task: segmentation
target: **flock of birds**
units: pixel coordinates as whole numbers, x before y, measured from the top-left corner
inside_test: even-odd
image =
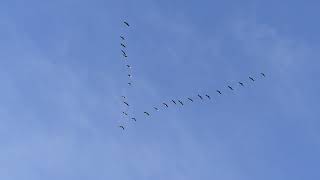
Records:
[[[153,108],[153,112],[160,111],[162,107],[163,108],[169,108],[169,106],[174,105],[178,105],[183,106],[187,103],[192,103],[197,100],[203,101],[204,99],[210,100],[212,99],[211,94],[196,94],[198,95],[194,96],[187,97],[183,99],[170,99],[172,100],[166,102],[162,102],[162,104],[158,106],[154,106]],[[126,38],[124,36],[120,36],[120,37],[122,41],[120,44],[122,47],[121,52],[126,61],[124,62],[128,63],[127,58],[128,56],[125,50],[127,47],[125,42]],[[128,69],[128,79],[129,77],[128,86],[132,86],[131,64],[126,64],[126,68]],[[127,108],[127,110],[130,106],[129,102],[126,100],[129,99],[125,96],[122,96],[122,102]],[[124,112],[121,113],[126,117],[136,122],[138,120],[134,117],[130,117],[127,111],[122,111]],[[252,76],[248,76],[249,82],[254,82],[258,79]],[[237,86],[244,87],[247,82],[243,81],[239,81]],[[227,84],[226,88],[231,91],[235,90],[234,86],[228,85]],[[219,94],[217,95],[222,95],[223,93],[222,89],[217,89],[215,93]],[[142,113],[146,116],[151,116],[151,111],[145,111]],[[123,130],[125,130],[126,126],[122,125],[117,126]],[[128,22],[124,21],[125,26],[129,27],[130,26]],[[260,73],[260,77],[266,77],[265,73]]]

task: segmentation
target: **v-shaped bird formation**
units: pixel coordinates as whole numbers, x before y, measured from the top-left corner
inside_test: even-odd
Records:
[[[238,87],[239,88],[243,88],[249,83],[253,83],[257,80],[261,78],[265,78],[267,76],[263,73],[261,73],[256,77],[250,76],[249,75],[247,80],[242,81],[238,81],[236,84],[232,85],[228,84],[222,89],[216,89],[215,92],[209,92],[206,94],[195,94],[195,95],[182,98],[171,99],[166,101],[161,102],[161,104],[154,106],[150,108],[152,110],[148,111],[144,111],[140,113],[145,115],[143,116],[145,117],[149,117],[153,115],[153,113],[155,113],[164,109],[170,108],[174,106],[185,106],[185,105],[193,103],[197,101],[203,101],[208,100],[208,101],[212,100],[213,96],[215,95],[219,96],[223,95],[224,91],[236,91]],[[122,57],[124,58],[125,66],[127,70],[127,74],[128,80],[127,84],[128,84],[130,88],[133,84],[132,75],[132,65],[128,63],[127,44],[126,37],[123,35],[120,36],[121,40],[121,44],[120,42]],[[135,122],[139,120],[135,117],[131,117],[129,113],[127,112],[130,105],[126,96],[120,96],[122,97],[122,101],[126,108],[126,109],[127,110],[122,112],[123,116],[134,121]],[[124,131],[126,127],[122,124],[121,123],[118,127]],[[124,21],[124,25],[128,28],[130,26],[128,22]]]

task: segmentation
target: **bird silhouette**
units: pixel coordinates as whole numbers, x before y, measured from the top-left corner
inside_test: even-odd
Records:
[[[136,118],[131,118],[132,120],[137,121]]]
[[[126,97],[124,96],[120,96],[124,99],[126,99]]]
[[[128,77],[131,78],[133,76],[130,74],[128,74]]]
[[[227,87],[231,90],[235,90],[230,86]]]
[[[122,55],[126,55],[126,52],[123,50],[120,51],[124,54]]]
[[[265,77],[265,74],[263,73],[259,73],[264,77]]]
[[[216,91],[220,94],[222,94],[221,91],[217,90]]]
[[[126,39],[122,36],[119,37],[123,40],[124,40]]]
[[[131,69],[131,66],[129,65],[125,65],[130,69]]]
[[[121,112],[125,115],[127,116],[129,115],[125,112]]]
[[[182,101],[180,100],[177,101],[183,106],[184,105]]]
[[[165,103],[162,104],[165,105],[167,107],[169,106]]]
[[[250,80],[255,81],[252,77],[249,77]]]
[[[121,54],[126,58],[129,57],[125,54]]]
[[[241,82],[237,82],[242,86],[243,86],[245,85]]]
[[[128,106],[131,106],[126,102],[124,101],[122,102]]]
[[[211,98],[208,94],[204,95],[209,99],[211,99]]]
[[[122,43],[121,42],[121,46],[125,48],[127,47]]]
[[[156,107],[152,107],[157,111],[160,110]]]
[[[198,94],[198,96],[202,101],[203,99],[203,97],[202,96]]]
[[[128,22],[124,21],[124,24],[128,26],[129,27],[130,26]]]
[[[193,99],[189,98],[186,99],[191,100],[189,101],[193,102]]]
[[[125,130],[124,126],[118,126],[121,128],[124,130]]]
[[[132,86],[132,83],[129,82],[128,85],[131,86]]]
[[[176,103],[174,100],[171,100],[175,105]]]
[[[143,112],[147,115],[149,116],[151,115],[147,112]]]

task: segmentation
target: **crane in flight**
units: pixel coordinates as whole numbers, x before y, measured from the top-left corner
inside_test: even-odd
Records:
[[[128,22],[124,21],[124,24],[128,26],[129,27],[130,26]]]
[[[211,98],[208,94],[204,95],[210,100]]]
[[[235,90],[230,86],[227,87],[231,90]]]

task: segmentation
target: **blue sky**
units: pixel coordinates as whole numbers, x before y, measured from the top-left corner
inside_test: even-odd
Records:
[[[13,180],[30,179],[63,180],[78,179],[161,180],[165,179],[184,180],[194,179],[245,180],[284,180],[319,179],[320,146],[319,97],[320,86],[317,82],[320,74],[318,8],[320,4],[316,1],[237,1],[184,1],[180,0],[140,1],[67,0],[47,1],[32,0],[28,1],[1,0],[0,8],[0,179]],[[151,108],[171,99],[184,99],[190,96],[194,97],[199,93],[212,95],[212,101],[188,103],[183,107],[170,104],[170,108],[155,112]],[[126,37],[128,60],[132,66],[134,85],[131,89],[127,85],[127,70],[121,56],[119,34]],[[137,118],[136,123],[124,118],[121,112],[126,110],[121,101],[121,95],[127,95],[131,106],[127,113]],[[254,84],[248,81],[249,75],[258,79]],[[128,29],[121,23],[126,19],[131,25]],[[246,83],[244,88],[237,86],[238,80]],[[123,132],[117,127],[121,123],[127,127]],[[143,115],[144,110],[152,113],[148,119]],[[235,87],[234,93],[227,89],[228,84]],[[264,72],[268,77],[260,78],[259,72]],[[222,90],[224,95],[218,96],[216,89]]]

